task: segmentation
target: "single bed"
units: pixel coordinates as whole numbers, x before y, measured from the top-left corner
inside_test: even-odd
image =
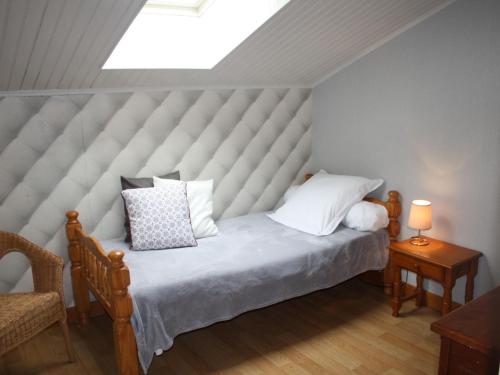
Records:
[[[121,240],[98,241],[84,233],[74,211],[68,213],[67,230],[72,267],[73,286],[80,325],[88,322],[89,289],[113,319],[114,337],[117,363],[120,374],[137,374],[139,362],[146,371],[156,350],[170,348],[176,335],[232,318],[242,313],[338,284],[366,271],[384,269],[388,261],[387,246],[399,233],[398,219],[400,208],[397,192],[390,192],[388,202],[371,200],[388,208],[390,220],[389,228],[374,232],[360,232],[340,226],[332,235],[317,237],[286,227],[271,220],[262,213],[218,221],[219,235],[199,240],[198,247],[147,251],[129,251],[126,243]]]

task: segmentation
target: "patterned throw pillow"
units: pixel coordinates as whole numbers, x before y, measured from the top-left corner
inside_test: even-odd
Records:
[[[128,212],[130,221],[132,250],[147,250],[197,246],[190,220],[190,215],[186,192],[186,182],[179,181],[166,188],[142,188],[126,190],[122,192]]]
[[[153,187],[153,177],[133,177],[135,178],[120,176],[122,190]],[[126,206],[124,201],[124,225],[126,234],[125,241],[130,244],[131,240],[130,227],[129,218]],[[169,179],[180,180],[180,171],[175,171],[164,175],[160,177],[164,179]]]

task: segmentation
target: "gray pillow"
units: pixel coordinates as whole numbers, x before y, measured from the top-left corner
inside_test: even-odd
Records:
[[[186,182],[180,181],[166,187],[158,188],[140,188],[124,190],[122,194],[129,214],[131,235],[131,250],[149,250],[197,246],[190,220],[190,215],[186,192]]]
[[[148,188],[154,186],[152,177],[133,178],[120,176],[122,190],[141,188]],[[126,206],[124,200],[124,225],[126,233],[125,241],[128,243],[131,243],[130,224],[129,217]],[[166,179],[180,180],[180,171],[175,171],[158,177]]]

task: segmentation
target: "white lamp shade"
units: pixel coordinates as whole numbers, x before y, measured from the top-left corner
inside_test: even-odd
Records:
[[[426,200],[414,200],[411,205],[409,217],[408,222],[408,227],[419,230],[429,230],[432,226],[432,209],[431,202]]]

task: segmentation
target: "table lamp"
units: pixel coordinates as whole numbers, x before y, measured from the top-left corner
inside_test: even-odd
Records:
[[[424,246],[429,244],[429,240],[421,236],[420,231],[423,230],[429,230],[432,226],[432,209],[431,202],[426,200],[413,200],[411,205],[409,217],[408,222],[408,227],[414,229],[418,230],[417,236],[411,237],[410,242],[413,245],[420,246]]]

